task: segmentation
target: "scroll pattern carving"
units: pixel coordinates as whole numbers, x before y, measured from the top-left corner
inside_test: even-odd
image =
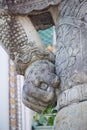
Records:
[[[86,40],[87,30],[87,24],[86,15],[87,9],[86,11],[87,5],[87,1],[72,1],[66,0],[67,1],[63,1],[60,6],[59,9],[61,15],[60,16],[58,19],[58,23],[56,27],[58,43],[57,47],[56,64],[56,71],[58,76],[59,74],[61,81],[61,89],[62,91],[77,85],[82,84],[87,82],[87,62],[86,58],[87,48],[86,44],[87,38]],[[74,9],[73,6],[73,2],[75,2]],[[82,10],[83,8],[83,12]],[[81,14],[80,12],[81,10]]]
[[[28,41],[28,38],[24,29],[20,22],[21,21],[18,21],[17,17],[12,15],[8,14],[8,12],[2,12],[0,16],[1,25],[0,30],[1,28],[1,32],[0,35],[3,45],[2,45],[10,56],[13,61],[15,62],[17,70],[19,74],[24,74],[25,70],[28,66],[28,65],[37,60],[42,59],[48,59],[52,62],[54,62],[54,57],[53,53],[49,52],[38,46],[37,46],[35,42]]]

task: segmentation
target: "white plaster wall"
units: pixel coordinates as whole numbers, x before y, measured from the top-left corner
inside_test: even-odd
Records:
[[[8,86],[9,88],[8,83],[8,57],[6,53],[2,48],[0,45],[0,130],[9,130],[9,105],[8,107],[9,103],[9,99],[8,95],[9,91]]]

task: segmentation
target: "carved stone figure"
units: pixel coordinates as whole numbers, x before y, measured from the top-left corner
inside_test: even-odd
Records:
[[[48,105],[53,105],[56,100],[55,88],[58,88],[59,80],[58,76],[55,73],[55,64],[54,66],[55,61],[55,57],[53,53],[46,50],[45,49],[41,42],[41,41],[37,33],[35,28],[32,23],[29,17],[32,17],[32,15],[28,17],[27,15],[26,17],[26,13],[23,15],[17,12],[16,11],[15,13],[16,9],[14,11],[10,10],[11,8],[12,7],[15,6],[15,1],[3,1],[2,3],[1,1],[0,20],[0,27],[1,31],[0,36],[1,44],[5,50],[6,50],[10,57],[15,63],[17,72],[20,74],[25,76],[25,80],[23,92],[23,101],[25,105],[29,107],[38,112],[40,112],[44,110]],[[47,23],[47,26],[45,23],[45,28],[49,27],[49,23]],[[40,25],[36,25],[36,28],[39,29],[39,26]],[[21,2],[20,0],[19,4],[20,4],[24,1]],[[16,7],[18,4],[17,2]],[[25,4],[27,2],[26,0]],[[8,6],[10,6],[11,3],[11,7]],[[42,26],[42,25],[40,26],[41,28]],[[50,25],[51,27],[51,22]],[[39,100],[40,98],[40,102]]]
[[[2,46],[6,49],[10,56],[15,62],[18,73],[25,75],[25,81],[23,89],[23,101],[26,106],[38,112],[40,112],[49,105],[54,103],[53,102],[57,99],[58,112],[55,123],[55,130],[87,130],[87,89],[87,55],[86,57],[87,51],[87,1],[85,0],[32,0],[34,1],[28,0],[10,0],[2,2],[1,0],[0,19],[0,26],[1,32],[0,34]],[[57,48],[56,57],[50,52],[49,52],[43,48],[40,40],[35,30],[48,28],[48,27],[53,25],[54,23],[56,27],[57,41]],[[35,26],[33,28],[32,22]],[[60,78],[60,84],[58,83]],[[36,36],[37,38],[33,37]]]

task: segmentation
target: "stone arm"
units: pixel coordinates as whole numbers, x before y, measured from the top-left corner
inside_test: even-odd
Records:
[[[25,76],[25,82],[23,88],[23,103],[28,107],[34,110],[35,111],[40,112],[46,108],[49,105],[53,104],[56,98],[55,91],[55,90],[58,86],[59,82],[59,80],[55,73],[55,65],[54,67],[55,56],[50,52],[46,50],[45,50],[33,25],[30,20],[27,16],[23,16],[13,15],[11,14],[6,10],[1,9],[0,12],[0,31],[1,29],[0,38],[2,47],[6,50],[10,57],[14,62],[16,66],[16,71],[17,69],[18,74],[21,74]]]

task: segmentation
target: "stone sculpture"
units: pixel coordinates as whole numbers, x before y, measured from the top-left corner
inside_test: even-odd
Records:
[[[25,105],[39,112],[41,112],[44,108],[53,103],[53,102],[57,97],[57,104],[59,112],[58,112],[55,123],[55,130],[87,130],[87,91],[87,61],[86,57],[87,49],[87,1],[85,0],[36,0],[32,1],[24,0],[15,0],[13,1],[9,0],[2,2],[1,0],[0,22],[1,36],[2,44],[10,54],[11,57],[14,61],[17,67],[17,71],[21,74],[25,74],[25,81],[23,91],[23,101]],[[34,43],[33,40],[28,40],[30,33],[25,29],[25,25],[29,25],[30,28],[30,23],[29,17],[34,25],[36,29],[44,29],[54,24],[55,24],[56,28],[57,40],[57,48],[56,59],[53,54],[43,49],[42,45],[38,43]],[[42,21],[43,17],[47,18],[49,16],[47,21]],[[41,20],[36,22],[37,17],[41,18]],[[53,15],[52,8],[53,10],[55,15]],[[44,14],[42,18],[41,14]],[[34,28],[32,32],[35,32]],[[60,78],[60,84],[58,83]],[[11,36],[13,39],[10,40]],[[7,37],[8,35],[8,39],[6,39]],[[55,59],[55,64],[54,62]]]
[[[55,64],[54,66],[55,61],[55,57],[53,53],[46,50],[45,49],[41,42],[41,41],[36,31],[36,30],[31,21],[28,15],[27,17],[26,14],[26,13],[23,15],[17,12],[14,12],[17,10],[10,11],[11,7],[12,7],[15,5],[15,1],[3,1],[2,3],[1,1],[0,20],[1,20],[0,25],[1,32],[0,35],[1,39],[0,39],[3,47],[7,52],[10,56],[10,57],[14,62],[16,66],[17,73],[25,76],[25,80],[23,92],[23,101],[25,105],[29,107],[38,112],[40,112],[45,109],[48,105],[50,105],[54,103],[56,99],[55,88],[58,88],[59,80],[58,76],[55,73]],[[50,25],[48,24],[45,24],[45,28],[48,28],[46,27]],[[39,26],[38,24],[36,28],[39,29]],[[23,2],[19,1],[18,1],[19,4]],[[29,94],[31,96],[28,98]],[[10,8],[10,4],[11,2],[11,6]],[[37,93],[37,89],[38,87],[38,91]],[[32,16],[32,15],[30,16],[31,18]],[[26,0],[25,3],[27,2]],[[16,6],[18,5],[17,3]],[[50,24],[51,27],[51,22]],[[40,98],[40,103],[39,101]]]

